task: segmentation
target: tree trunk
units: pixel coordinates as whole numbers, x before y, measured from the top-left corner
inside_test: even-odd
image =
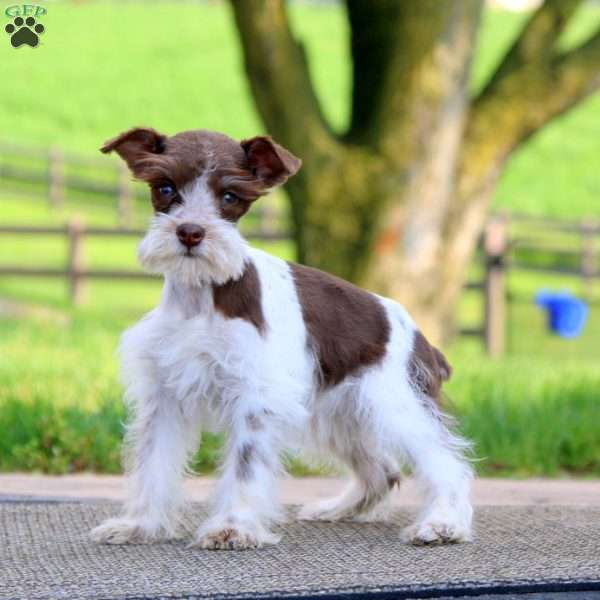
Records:
[[[345,138],[336,141],[330,133],[319,145],[291,146],[305,160],[301,174],[288,183],[299,260],[357,282],[412,305],[415,286],[401,286],[407,275],[405,266],[398,270],[398,257],[411,268],[416,279],[432,268],[437,256],[437,241],[443,226],[446,209],[453,193],[454,175],[468,102],[467,86],[469,69],[481,7],[479,0],[441,4],[436,0],[422,0],[418,3],[399,3],[395,0],[380,0],[376,17],[370,0],[349,2],[350,21],[369,25],[353,28],[354,86],[352,126]],[[374,72],[368,51],[374,40],[385,67],[385,73]],[[277,120],[271,124],[284,143],[293,141],[293,134]],[[422,289],[421,297],[431,296],[431,289]],[[272,121],[271,112],[265,112],[265,121]]]
[[[392,166],[405,174],[403,185],[394,187],[383,205],[377,224],[377,233],[370,263],[361,281],[368,287],[402,302],[427,335],[436,341],[441,338],[438,299],[445,272],[440,267],[447,264],[447,257],[440,263],[444,227],[449,209],[455,201],[457,168],[469,104],[468,89],[470,66],[475,44],[481,9],[480,2],[464,2],[433,6],[422,3],[422,12],[414,14],[403,32],[404,45],[413,51],[412,57],[404,51],[402,72],[407,74],[407,82],[402,87],[402,131],[395,135],[404,140],[404,156],[397,160],[397,148],[384,146],[382,150],[389,156]]]
[[[261,115],[270,133],[304,160],[302,171],[286,185],[290,195],[295,240],[299,260],[359,283],[405,304],[427,336],[438,342],[451,335],[454,311],[501,170],[511,152],[531,135],[600,86],[600,30],[577,48],[563,54],[557,48],[557,41],[582,0],[547,0],[531,17],[480,94],[470,99],[468,81],[483,0],[418,0],[346,0],[349,20],[353,75],[351,124],[343,136],[334,135],[324,117],[311,83],[305,52],[290,30],[285,0],[231,0],[251,88]]]
[[[331,147],[328,153],[318,153],[308,150],[303,154],[304,166],[300,174],[287,184],[291,202],[297,255],[299,261],[333,273],[352,281],[360,281],[366,269],[375,233],[378,210],[373,205],[373,198],[383,199],[387,191],[382,184],[385,175],[383,162],[362,149],[336,144]]]

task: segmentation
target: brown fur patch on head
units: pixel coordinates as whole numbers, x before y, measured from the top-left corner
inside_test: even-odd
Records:
[[[109,153],[115,150],[137,177],[136,172],[139,162],[147,156],[151,154],[162,154],[165,149],[165,144],[166,136],[151,128],[146,128],[136,127],[122,133],[104,143],[100,150],[104,153]]]
[[[157,193],[158,188],[165,185],[173,185],[178,190],[205,172],[209,173],[209,185],[217,200],[219,212],[223,218],[235,222],[247,212],[252,203],[271,188],[284,182],[299,169],[301,161],[267,136],[260,136],[240,143],[223,134],[202,130],[186,131],[170,137],[149,128],[138,127],[129,130],[106,142],[100,150],[105,153],[116,151],[125,161],[136,178],[149,184],[153,191],[152,197],[155,211],[168,211],[170,202]],[[237,200],[226,203],[222,201],[226,192],[233,194]]]
[[[209,185],[216,198],[220,200],[218,207],[219,212],[222,218],[236,223],[249,209],[254,201],[261,196],[267,193],[268,189],[258,180],[246,170],[230,168],[228,169],[218,169],[209,177]],[[236,200],[233,204],[229,204],[224,201],[224,197],[227,192],[234,194]]]
[[[247,157],[249,168],[254,175],[268,187],[272,187],[283,183],[300,169],[302,163],[300,159],[278,144],[274,142],[270,136],[259,136],[242,141],[241,145],[245,152]]]
[[[213,285],[213,298],[215,309],[227,318],[241,318],[254,325],[260,333],[264,333],[266,325],[262,307],[262,294],[259,276],[255,265],[251,262],[247,262],[242,276],[238,279],[229,281],[220,285]]]
[[[375,364],[384,358],[390,335],[390,326],[384,308],[375,296],[343,280],[315,269],[291,263],[290,265],[297,291],[305,324],[308,331],[309,343],[319,362],[321,382],[324,387],[340,383],[345,377],[355,374],[361,369]]]
[[[422,333],[418,329],[415,333],[413,349],[409,359],[408,365],[409,375],[413,388],[419,393],[424,394],[435,400],[439,403],[442,383],[450,378],[452,373],[452,369],[442,352],[430,344]]]

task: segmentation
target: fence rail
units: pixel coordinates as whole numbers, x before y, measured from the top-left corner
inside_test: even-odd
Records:
[[[45,198],[52,208],[61,208],[73,192],[79,192],[105,198],[108,206],[116,207],[119,224],[127,226],[132,224],[135,216],[135,199],[145,196],[144,190],[134,184],[124,163],[65,152],[58,147],[44,148],[28,147],[7,142],[0,142],[0,177],[3,181],[5,190],[14,193],[23,193],[22,185],[37,185],[39,189],[33,194]],[[85,169],[93,169],[94,176],[85,173]]]
[[[104,205],[116,211],[116,219],[119,226],[129,228],[139,221],[138,200],[147,202],[148,193],[144,185],[133,181],[130,173],[125,163],[106,157],[87,156],[65,151],[57,147],[44,148],[31,147],[0,140],[0,189],[11,194],[34,196],[45,201],[54,209],[61,208],[77,193],[86,195],[88,201],[93,198],[103,201]],[[282,220],[280,212],[270,199],[264,199],[252,214],[263,234],[268,236]]]
[[[459,330],[460,335],[481,338],[490,356],[501,356],[505,350],[507,310],[507,274],[509,270],[524,270],[580,277],[589,290],[593,280],[600,279],[596,249],[597,242],[600,237],[600,228],[591,229],[584,223],[577,227],[572,223],[565,227],[563,222],[555,224],[561,230],[582,235],[581,250],[566,250],[543,243],[536,245],[530,238],[526,241],[517,235],[511,235],[510,227],[512,220],[505,217],[494,217],[487,223],[481,245],[481,256],[484,263],[484,274],[481,280],[471,280],[465,284],[464,289],[480,293],[483,299],[484,316],[481,324]],[[0,236],[10,235],[57,236],[66,238],[68,250],[65,265],[61,267],[27,266],[0,263],[0,276],[47,277],[64,278],[68,284],[70,297],[75,305],[83,300],[86,279],[146,280],[157,279],[157,276],[131,269],[109,269],[87,268],[85,260],[85,240],[91,237],[120,237],[141,238],[146,230],[135,228],[118,228],[87,226],[80,220],[74,219],[65,225],[57,226],[0,225]],[[558,257],[570,257],[578,260],[579,267],[537,264],[513,257],[513,252],[524,249]],[[248,238],[273,241],[289,239],[284,232],[259,230],[245,232]]]
[[[507,277],[508,271],[526,271],[580,277],[586,288],[586,295],[592,297],[592,281],[600,278],[599,255],[597,249],[600,242],[600,224],[596,221],[588,218],[578,222],[536,217],[518,214],[492,216],[486,225],[481,243],[485,274],[482,281],[472,281],[465,284],[465,289],[482,290],[484,302],[484,316],[482,326],[459,330],[462,335],[479,336],[483,339],[486,350],[492,356],[499,356],[504,353],[506,344],[507,300],[508,292]],[[569,244],[573,245],[572,235],[578,236],[580,240],[579,249],[566,248],[557,246],[555,239],[550,243],[511,231],[512,227],[527,226],[528,230],[537,228],[546,236],[558,233],[571,235]],[[540,264],[517,257],[516,253],[528,251],[560,259],[568,258],[576,261],[578,266],[566,266],[558,264]]]
[[[0,235],[51,235],[65,237],[68,245],[67,259],[64,267],[46,267],[0,264],[0,276],[47,277],[63,278],[67,280],[71,299],[74,304],[80,304],[84,296],[85,279],[108,279],[139,280],[160,279],[157,275],[150,274],[142,271],[122,269],[92,269],[85,266],[84,242],[87,237],[127,237],[142,238],[146,230],[130,228],[86,227],[83,222],[78,219],[73,219],[64,226],[0,226]],[[248,231],[247,237],[264,241],[274,241],[289,238],[282,232]]]
[[[0,226],[0,235],[53,235],[66,237],[68,249],[65,267],[25,267],[0,263],[0,276],[51,277],[65,278],[69,283],[71,298],[76,303],[81,301],[85,282],[89,279],[151,279],[156,277],[140,271],[86,268],[83,245],[88,237],[142,237],[145,231],[136,227],[136,198],[146,198],[147,192],[132,182],[125,164],[99,157],[85,156],[67,152],[57,148],[36,148],[0,141],[0,178],[4,190],[19,194],[28,183],[37,186],[34,195],[44,199],[54,208],[62,207],[74,191],[105,198],[105,205],[116,207],[119,228],[87,226],[75,219],[63,226]],[[497,356],[504,352],[507,312],[507,270],[523,270],[581,277],[589,293],[594,281],[600,278],[599,258],[600,220],[588,219],[578,222],[515,213],[491,217],[486,227],[480,247],[485,273],[481,280],[466,282],[465,289],[482,294],[484,309],[482,324],[460,330],[460,335],[481,337],[489,354]],[[275,205],[263,200],[253,212],[256,226],[253,231],[244,231],[247,237],[267,241],[286,240],[290,237],[285,233],[281,213]],[[539,253],[566,261],[570,264],[541,264],[520,255],[527,252]],[[566,248],[559,246],[554,236],[548,241],[547,232],[580,237],[579,249],[574,249],[572,239]],[[514,226],[527,227],[526,235],[510,231]],[[530,235],[534,228],[546,235],[535,237]],[[85,169],[93,169],[94,176],[85,173]]]

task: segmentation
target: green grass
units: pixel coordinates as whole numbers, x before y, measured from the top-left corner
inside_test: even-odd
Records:
[[[586,369],[579,363],[552,368],[546,360],[518,360],[512,359],[496,365],[486,364],[477,369],[470,368],[449,386],[449,393],[456,403],[455,410],[460,419],[461,429],[474,443],[475,456],[479,461],[476,466],[481,474],[519,476],[600,475],[600,426],[598,422],[598,390],[600,386],[600,371],[591,365]]]
[[[31,402],[25,404],[16,398],[3,402],[0,414],[0,428],[8,433],[0,441],[0,471],[37,471],[54,474],[62,474],[84,471],[104,473],[121,473],[121,459],[122,439],[127,415],[123,403],[117,400],[103,400],[93,408],[77,405],[62,405],[47,399],[46,393],[34,396]],[[207,432],[202,439],[202,447],[191,464],[195,472],[209,472],[215,469],[221,453],[221,437]]]
[[[147,124],[170,133],[196,127],[216,129],[241,138],[263,130],[255,110],[244,74],[235,29],[227,3],[52,2],[44,19],[47,30],[39,49],[12,49],[9,44],[0,44],[0,78],[5,84],[0,101],[0,129],[2,136],[17,142],[58,146],[94,154],[103,140],[135,124]],[[600,95],[595,96],[533,137],[510,161],[497,191],[494,207],[544,214],[579,216],[598,213],[597,157],[600,153]],[[350,75],[347,47],[347,25],[343,9],[331,5],[295,4],[290,9],[294,31],[306,44],[313,78],[326,115],[337,131],[348,122]],[[479,90],[523,23],[524,15],[487,10],[473,70],[473,88]],[[566,48],[582,40],[600,21],[600,8],[587,6],[581,9],[563,39]]]
[[[0,470],[33,470],[54,473],[65,473],[86,470],[112,473],[120,471],[120,444],[126,413],[122,403],[113,354],[118,334],[127,320],[79,315],[69,323],[4,322],[0,352],[11,357],[0,366]],[[600,421],[598,417],[598,390],[600,386],[600,370],[596,360],[583,361],[564,358],[557,365],[542,357],[511,356],[497,363],[478,356],[459,345],[450,351],[457,372],[448,387],[449,409],[459,417],[460,428],[474,443],[477,471],[484,475],[517,476],[600,475]],[[206,472],[214,469],[220,454],[219,437],[207,435],[193,465],[199,471]],[[298,460],[291,460],[292,473],[299,474],[314,473]]]
[[[62,281],[3,279],[0,294],[51,307],[59,317],[42,315],[24,319],[12,318],[0,319],[0,414],[0,470],[38,470],[56,473],[86,470],[115,473],[119,468],[119,449],[125,412],[122,406],[115,351],[121,331],[157,302],[160,283],[90,283],[87,302],[80,308],[70,307]],[[456,371],[447,391],[465,434],[474,439],[479,473],[497,475],[546,475],[573,474],[600,475],[600,423],[597,398],[600,387],[600,369],[597,341],[600,336],[600,314],[594,309],[582,338],[573,341],[557,338],[546,331],[543,313],[533,305],[532,295],[546,280],[514,273],[509,276],[511,295],[507,357],[495,362],[481,355],[480,342],[460,339],[448,352]],[[208,437],[197,458],[196,467],[204,472],[213,468],[218,456],[218,438]],[[475,325],[481,314],[481,297],[472,294],[462,303],[463,320],[470,318]],[[307,473],[302,462],[292,461],[294,474]],[[560,277],[556,288],[575,283]]]

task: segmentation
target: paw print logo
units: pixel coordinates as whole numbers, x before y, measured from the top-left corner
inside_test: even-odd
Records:
[[[12,24],[7,24],[5,28],[6,33],[10,35],[11,45],[15,48],[25,44],[35,48],[39,43],[39,35],[43,33],[45,29],[43,25],[38,23],[36,25],[36,20],[31,16],[24,20],[22,17],[16,17]]]

